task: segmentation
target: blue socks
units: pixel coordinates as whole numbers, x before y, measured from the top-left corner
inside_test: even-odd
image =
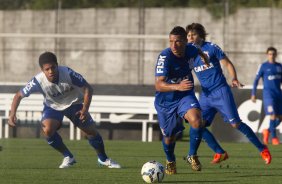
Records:
[[[248,127],[245,123],[241,122],[238,127],[237,129],[245,135],[253,145],[255,145],[260,152],[266,147],[259,141],[259,140],[256,135],[249,126]]]
[[[190,127],[190,148],[188,156],[189,154],[189,156],[196,155],[197,155],[197,151],[200,144],[202,138],[202,134],[203,128],[193,128],[191,125]]]
[[[275,128],[279,126],[281,122],[280,119],[276,119]]]
[[[46,139],[48,143],[48,144],[61,153],[62,153],[64,157],[67,157],[68,156],[72,158],[74,156],[71,153],[62,141],[62,139],[60,135],[56,132],[51,137],[47,137]]]
[[[175,161],[175,157],[174,152],[176,142],[175,144],[175,142],[170,144],[166,144],[164,140],[164,139],[163,137],[162,142],[163,148],[166,155],[167,162],[168,161],[170,162]]]
[[[278,120],[274,119],[276,120],[270,120],[270,124],[269,129],[268,129],[271,134],[272,139],[273,138],[277,137],[276,132],[276,121]]]
[[[89,137],[88,139],[89,143],[96,151],[99,159],[104,162],[108,158],[105,152],[103,140],[101,136],[99,136],[101,135],[97,133],[96,137]]]
[[[205,140],[206,143],[207,141],[208,146],[216,153],[222,154],[226,152],[222,149],[222,148],[218,143],[210,131],[205,127],[203,130],[202,136],[203,140]]]
[[[276,138],[277,136],[276,131],[276,127],[279,126],[279,125],[281,121],[278,119],[274,119],[276,120],[270,120],[270,124],[269,129],[268,129],[271,134],[272,139],[273,138]]]

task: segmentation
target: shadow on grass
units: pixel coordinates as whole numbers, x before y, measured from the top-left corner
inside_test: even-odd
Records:
[[[164,181],[161,183],[175,183],[173,184],[182,183],[190,183],[188,184],[193,183],[222,183],[235,182],[235,180],[215,180],[217,181],[213,180],[204,181],[202,180],[187,180],[185,181]]]

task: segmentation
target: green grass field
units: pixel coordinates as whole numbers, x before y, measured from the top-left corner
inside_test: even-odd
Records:
[[[140,172],[143,163],[150,160],[156,160],[164,164],[165,157],[161,147],[161,142],[145,143],[137,141],[105,141],[107,152],[110,157],[122,164],[123,169],[110,169],[97,166],[96,155],[86,140],[80,141],[64,141],[75,156],[78,163],[71,168],[67,169],[57,169],[63,158],[55,151],[49,147],[44,139],[2,139],[0,142],[4,149],[0,152],[0,183],[5,184],[24,183],[28,184],[32,183],[41,184],[55,184],[59,183],[68,184],[76,183],[83,184],[125,184],[144,183],[141,177]],[[181,141],[177,143],[176,150],[178,175],[165,176],[163,183],[182,183],[214,183],[227,184],[236,183],[271,184],[282,183],[282,146],[269,146],[273,156],[273,162],[269,165],[265,165],[258,152],[251,144],[243,143],[225,143],[221,145],[228,151],[230,158],[221,165],[214,165],[210,164],[213,154],[203,141],[198,153],[203,167],[202,172],[193,172],[187,164],[181,158],[186,154],[188,147],[188,143]]]

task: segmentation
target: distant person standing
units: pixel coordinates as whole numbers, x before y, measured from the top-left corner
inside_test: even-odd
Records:
[[[42,119],[41,118],[42,128],[48,144],[56,150],[61,153],[64,158],[59,168],[67,168],[76,163],[76,161],[73,155],[63,142],[61,137],[57,131],[61,127],[63,118],[65,116],[71,120],[74,125],[81,129],[87,136],[90,145],[96,150],[98,157],[98,164],[111,168],[120,168],[120,165],[109,158],[106,154],[104,147],[103,139],[95,128],[95,124],[88,111],[91,102],[93,91],[92,87],[88,83],[82,76],[66,66],[58,66],[56,55],[50,52],[45,52],[39,56],[39,64],[41,71],[29,81],[27,85],[15,94],[11,107],[9,120],[8,122],[10,126],[15,127],[17,119],[16,114],[17,109],[21,101],[25,97],[27,97],[33,93],[41,93],[44,97]]]
[[[186,27],[188,42],[194,44],[202,50],[208,57],[210,66],[206,68],[200,57],[196,57],[193,66],[194,71],[201,85],[202,91],[199,101],[206,127],[210,126],[217,112],[219,112],[226,122],[246,136],[251,143],[257,148],[266,164],[271,164],[271,155],[267,147],[261,143],[251,128],[240,119],[232,92],[227,82],[222,70],[221,65],[225,67],[232,79],[231,83],[231,87],[244,87],[238,80],[236,71],[234,66],[225,53],[221,49],[220,47],[213,43],[206,41],[206,36],[207,34],[204,26],[198,23],[192,23]],[[207,128],[204,128],[202,135],[204,140],[208,143],[208,146],[216,153],[212,162],[213,163],[218,163],[228,158],[227,152],[222,149],[215,139],[213,135],[209,132]]]
[[[263,140],[264,144],[268,144],[270,134],[272,138],[272,145],[279,145],[280,143],[276,133],[276,128],[280,123],[282,119],[282,93],[281,89],[282,77],[282,64],[276,61],[277,53],[277,49],[273,47],[269,47],[266,52],[268,60],[262,63],[259,67],[256,77],[254,81],[251,99],[254,103],[256,100],[256,94],[257,86],[261,77],[263,80],[263,100],[264,110],[266,115],[270,115],[270,119],[269,128],[263,130]]]

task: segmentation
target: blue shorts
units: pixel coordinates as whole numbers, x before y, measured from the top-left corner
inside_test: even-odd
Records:
[[[202,114],[203,118],[206,122],[206,126],[210,126],[217,112],[221,112],[220,113],[223,118],[225,122],[228,122],[232,124],[236,123],[241,122],[235,102],[233,96],[232,92],[229,86],[224,86],[212,92],[209,95],[201,94],[199,102],[202,110]]]
[[[278,98],[263,98],[263,101],[264,111],[266,115],[282,115],[282,97]]]
[[[194,93],[192,93],[192,94],[182,98],[180,101],[170,106],[162,107],[155,103],[155,107],[157,111],[158,115],[159,125],[163,136],[167,137],[171,137],[184,130],[183,122],[179,119],[182,119],[189,109],[196,108],[200,109],[200,106],[198,101]]]
[[[72,105],[66,109],[62,111],[55,110],[48,106],[47,106],[44,104],[43,112],[41,121],[45,120],[46,119],[54,119],[60,121],[58,122],[62,122],[64,116],[65,116],[72,121],[75,126],[80,127],[86,127],[94,123],[93,119],[91,117],[89,113],[88,115],[89,118],[83,122],[79,119],[79,115],[76,115],[77,112],[81,110],[83,106],[82,104],[78,104]]]

